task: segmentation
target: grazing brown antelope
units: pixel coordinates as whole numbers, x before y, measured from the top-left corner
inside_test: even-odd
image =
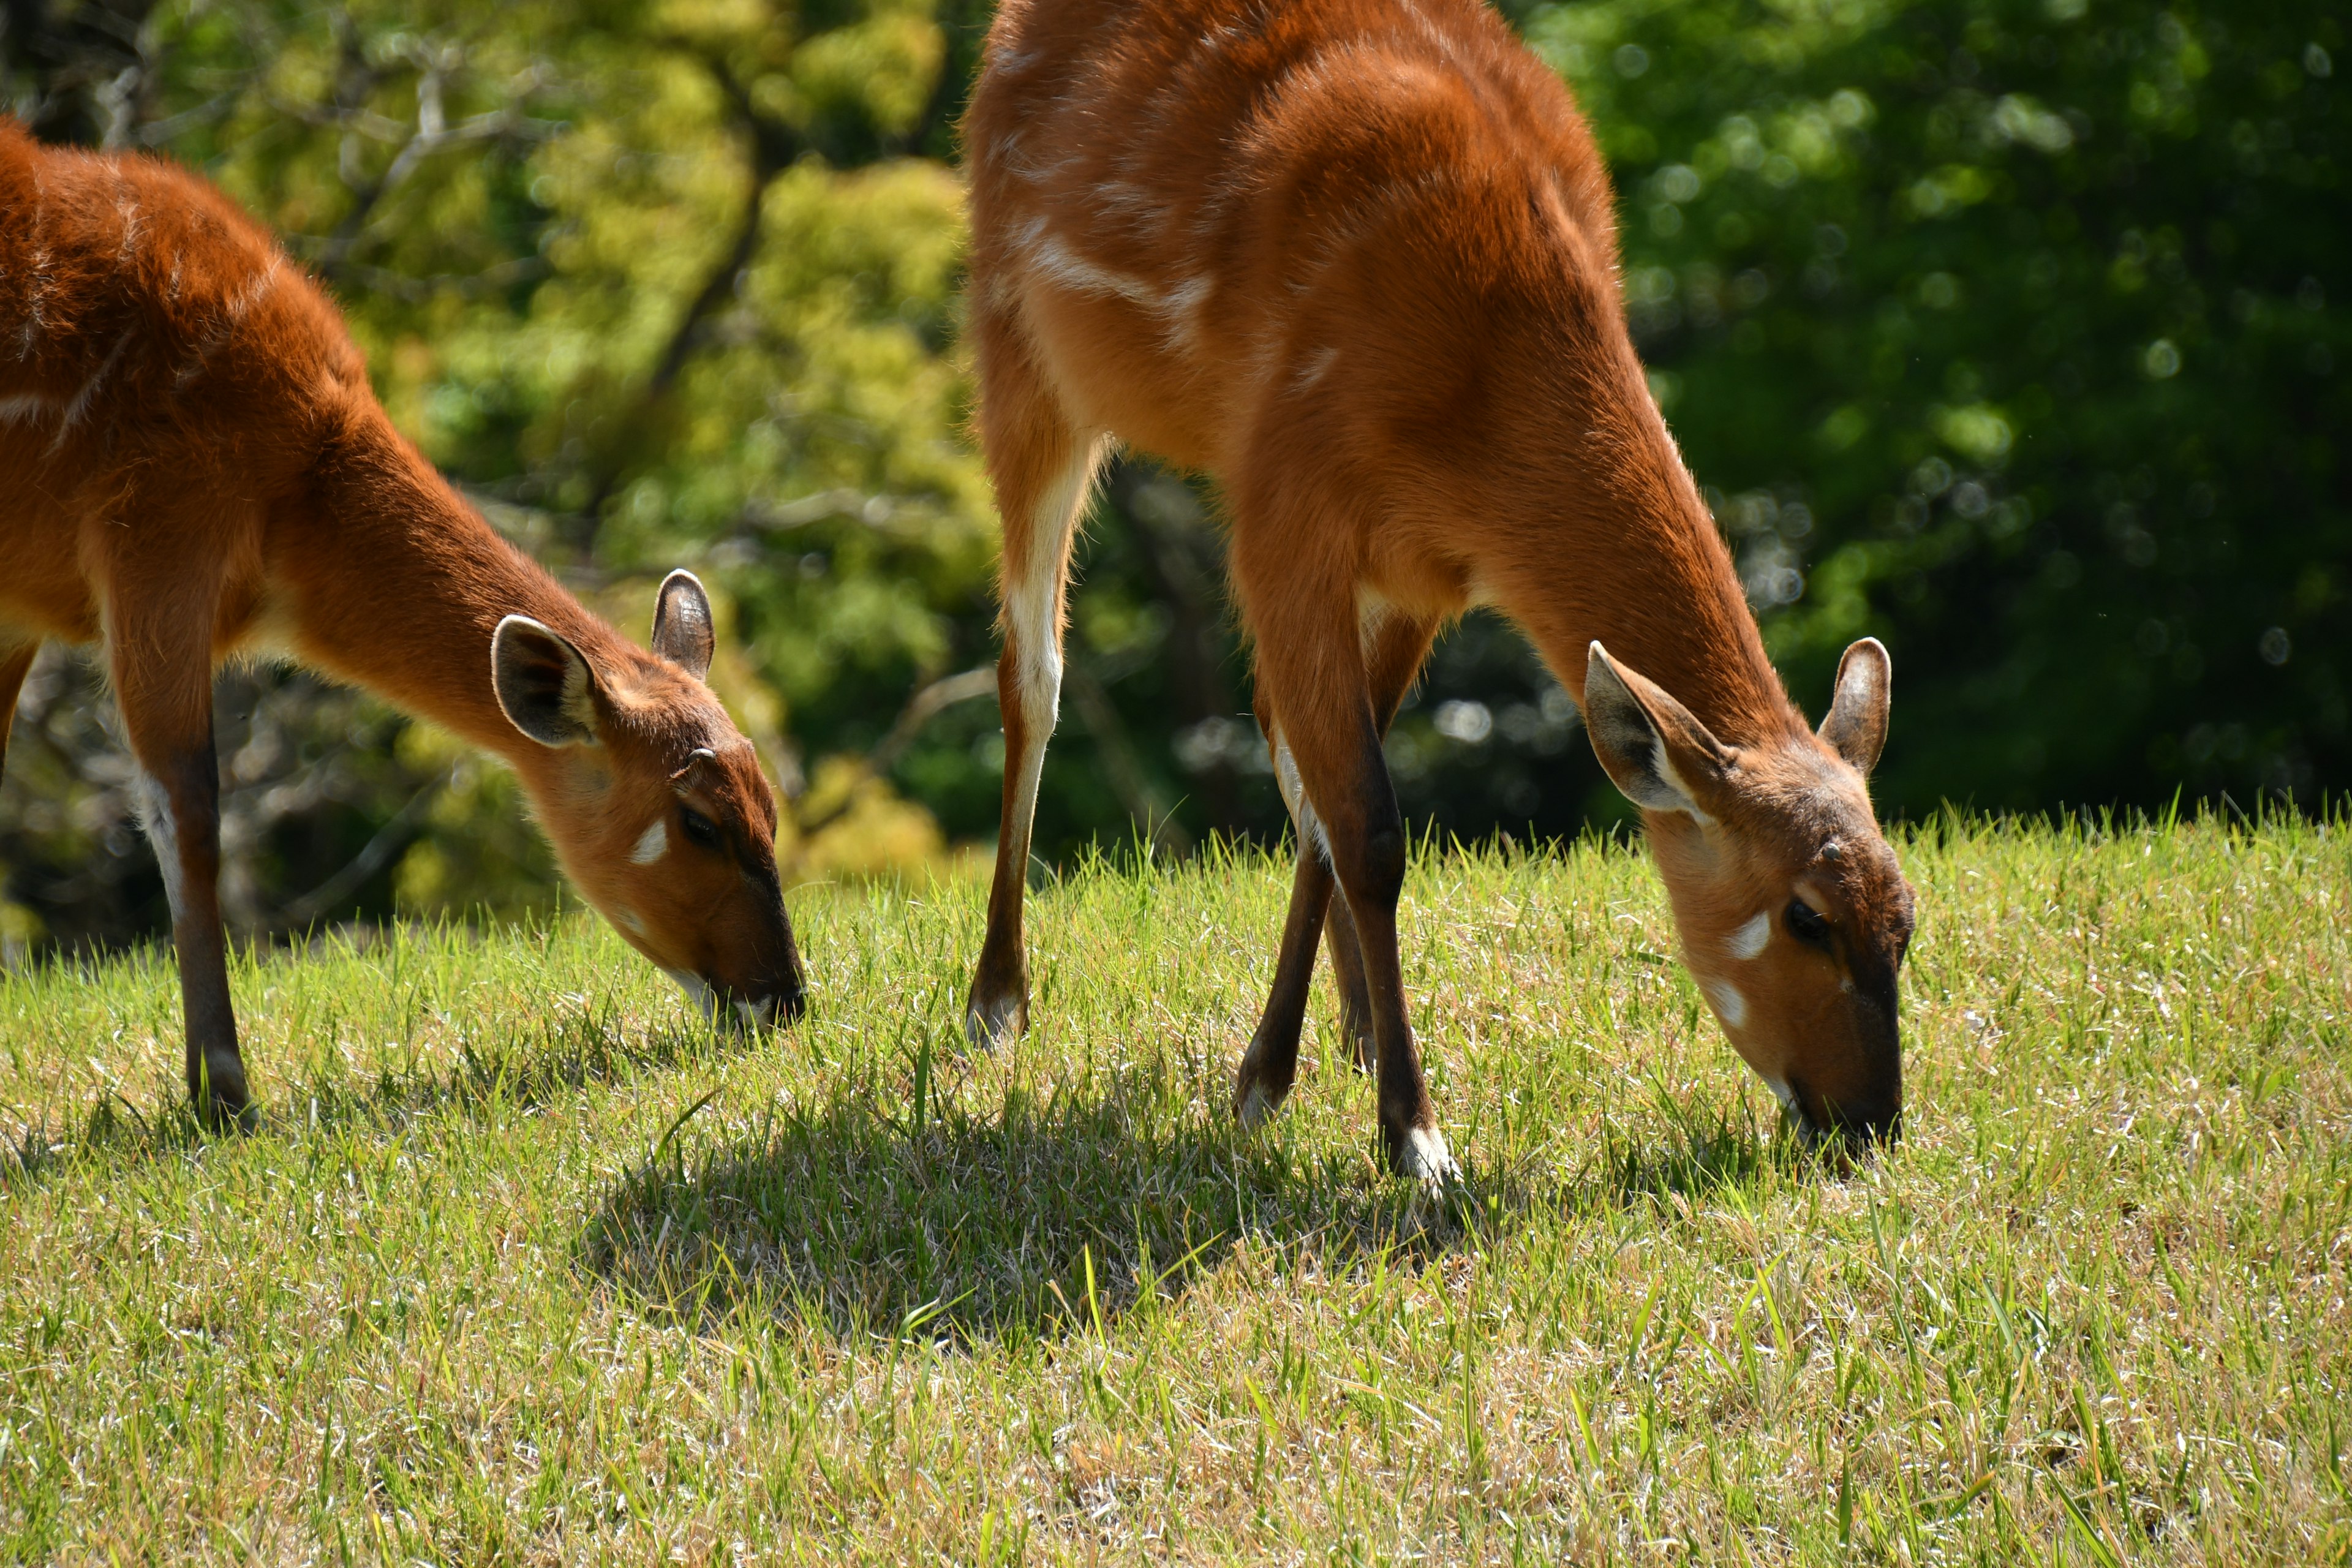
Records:
[[[1028,1021],[1022,911],[1035,784],[1056,714],[1066,556],[1098,459],[1114,438],[1215,479],[1230,515],[1232,579],[1255,660],[1255,706],[1302,847],[1268,1004],[1237,1075],[1235,1111],[1253,1123],[1291,1089],[1307,988],[1336,873],[1329,947],[1359,1062],[1376,1072],[1382,1138],[1397,1168],[1428,1181],[1452,1175],[1407,1021],[1395,919],[1407,842],[1382,756],[1382,734],[1442,623],[1482,604],[1512,617],[1580,703],[1601,763],[1642,811],[1690,964],[1727,1035],[1807,1131],[1890,1132],[1901,1110],[1895,976],[1912,930],[1912,900],[1864,784],[1885,733],[1890,664],[1874,639],[1847,650],[1821,731],[1809,730],[1769,666],[1727,552],[1649,394],[1622,319],[1611,192],[1601,157],[1562,85],[1475,0],[1007,0],[996,16],[964,130],[971,162],[971,322],[980,381],[979,426],[1003,521],[1002,702],[1008,752],[994,882],[965,1023],[977,1042],[1017,1035]]]
[[[714,650],[710,605],[693,575],[675,572],[658,590],[650,654],[631,646],[494,532],[389,424],[336,309],[262,229],[202,180],[160,159],[44,150],[0,118],[0,740],[37,646],[50,638],[102,646],[136,766],[142,818],[163,870],[181,973],[189,1092],[213,1122],[242,1117],[249,1097],[230,1002],[218,900],[218,782],[212,715],[212,670],[240,649],[283,654],[373,691],[508,761],[567,871],[588,900],[709,1011],[763,1026],[798,1013],[804,987],[773,857],[777,808],[752,751],[703,681]]]

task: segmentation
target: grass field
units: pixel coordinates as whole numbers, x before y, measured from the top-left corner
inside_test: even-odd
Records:
[[[1035,898],[1036,1032],[1013,1052],[970,1058],[955,1026],[982,889],[803,890],[793,903],[818,989],[806,1024],[763,1044],[708,1036],[662,979],[586,919],[536,931],[420,931],[248,962],[235,975],[266,1127],[225,1143],[197,1137],[179,1107],[176,989],[157,956],[0,978],[0,1561],[1433,1560],[2306,1563],[2352,1555],[2344,1450],[2352,1441],[2352,837],[2333,826],[1937,829],[1903,846],[1923,913],[1906,985],[1910,1135],[1847,1176],[1808,1166],[1698,1005],[1645,861],[1597,842],[1547,855],[1425,855],[1407,889],[1406,970],[1443,1121],[1467,1173],[1454,1202],[1429,1202],[1374,1168],[1370,1085],[1337,1061],[1334,1005],[1320,995],[1298,1092],[1266,1136],[1238,1135],[1224,1111],[1231,1073],[1264,994],[1287,872],[1255,857],[1176,870],[1095,866]]]

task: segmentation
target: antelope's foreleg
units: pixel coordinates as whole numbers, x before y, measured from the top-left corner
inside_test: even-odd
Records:
[[[1297,831],[1299,862],[1268,1000],[1237,1079],[1235,1111],[1245,1125],[1254,1124],[1280,1104],[1294,1081],[1297,1051],[1311,984],[1317,931],[1320,931],[1330,955],[1342,1030],[1357,1065],[1367,1073],[1377,1071],[1379,1058],[1370,999],[1360,942],[1347,900],[1329,900],[1334,883],[1315,819],[1299,789],[1297,769],[1271,708],[1261,702],[1259,718],[1273,751],[1276,773]],[[1366,619],[1361,635],[1366,686],[1381,734],[1384,736],[1405,691],[1416,678],[1434,636],[1436,622],[1391,613]]]
[[[214,740],[208,614],[173,624],[120,606],[109,631],[114,682],[137,772],[136,792],[142,820],[162,868],[171,911],[183,994],[187,1088],[201,1120],[217,1130],[246,1122],[250,1100],[228,984],[226,944],[218,900],[220,784]]]
[[[1436,633],[1437,622],[1387,611],[1367,616],[1362,633],[1368,689],[1381,737],[1384,741],[1404,696],[1418,677]],[[1343,900],[1330,911],[1325,935],[1331,961],[1343,1032],[1351,1043],[1358,1066],[1366,1072],[1376,1072],[1379,1059],[1369,985],[1360,938],[1347,901]]]
[[[975,324],[982,383],[981,432],[1004,528],[1001,592],[1003,642],[998,685],[1006,752],[1000,830],[983,942],[966,1005],[965,1029],[973,1045],[990,1047],[1021,1034],[1027,1026],[1028,982],[1023,921],[1032,826],[1045,752],[1058,714],[1065,587],[1071,541],[1101,451],[1101,441],[1075,431],[1034,362],[1017,325],[986,318]]]
[[[1289,601],[1272,615],[1255,616],[1259,678],[1297,776],[1297,796],[1316,826],[1356,929],[1378,1059],[1378,1089],[1383,1147],[1400,1172],[1428,1182],[1456,1173],[1428,1097],[1409,1021],[1397,945],[1396,911],[1405,868],[1407,838],[1386,767],[1363,649],[1356,642],[1353,608],[1344,593],[1313,594],[1294,582],[1282,595]],[[1264,603],[1237,558],[1245,605]],[[1312,952],[1311,940],[1293,961],[1304,968]]]

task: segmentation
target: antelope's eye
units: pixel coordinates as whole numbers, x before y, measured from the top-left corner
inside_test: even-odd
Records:
[[[1793,900],[1784,913],[1784,921],[1792,935],[1806,944],[1825,949],[1831,944],[1831,921],[1802,900]]]
[[[721,840],[717,825],[710,818],[691,807],[681,806],[681,823],[683,830],[689,840],[702,847],[716,848]]]

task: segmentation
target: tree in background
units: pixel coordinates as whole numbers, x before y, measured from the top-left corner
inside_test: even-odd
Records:
[[[2227,13],[2117,2],[1618,0],[1565,7],[1508,0],[1505,10],[1577,89],[1620,181],[1629,309],[1659,397],[1727,530],[1791,690],[1818,707],[1838,647],[1865,631],[1888,640],[1903,679],[1881,798],[1914,814],[1950,798],[2007,809],[2342,788],[2347,771],[2346,355],[2340,24],[2313,5]],[[204,170],[278,229],[343,300],[393,416],[509,532],[625,625],[672,564],[704,572],[730,619],[715,679],[785,784],[806,875],[900,865],[992,830],[1001,753],[990,680],[992,510],[962,426],[969,389],[955,343],[961,216],[951,137],[986,17],[974,0],[533,0],[498,8],[250,0],[0,3],[0,98],[51,138],[161,149]],[[1064,717],[1038,816],[1044,855],[1149,828],[1163,847],[1282,829],[1223,597],[1213,497],[1140,463],[1111,472],[1081,555]],[[231,897],[248,929],[286,930],[321,917],[545,902],[553,877],[502,774],[367,700],[267,668],[230,677],[223,700]],[[1506,627],[1475,616],[1444,644],[1391,742],[1401,796],[1415,818],[1465,837],[1622,819],[1560,693]],[[0,934],[108,939],[161,927],[160,884],[129,820],[88,668],[52,654],[28,688],[0,802]]]
[[[1869,631],[1890,642],[1899,675],[1895,735],[1874,785],[1885,805],[1918,814],[1947,798],[2011,809],[2293,792],[2306,805],[2351,781],[2352,490],[2341,445],[2352,426],[2346,233],[2347,112],[2335,72],[2343,30],[2320,6],[2212,7],[2066,0],[1756,5],[1701,0],[1526,9],[1528,36],[1574,79],[1616,168],[1624,215],[1627,299],[1662,403],[1735,542],[1772,649],[1798,692],[1818,696],[1847,639]]]

